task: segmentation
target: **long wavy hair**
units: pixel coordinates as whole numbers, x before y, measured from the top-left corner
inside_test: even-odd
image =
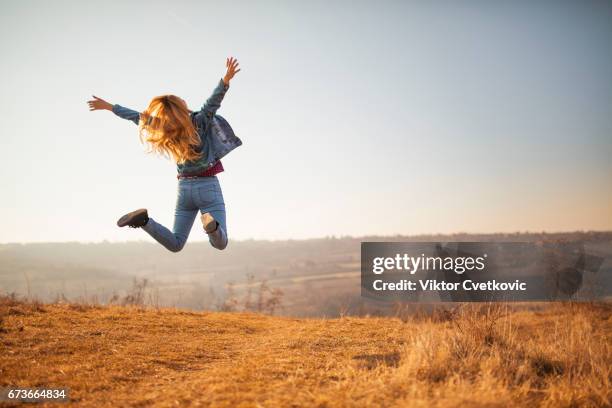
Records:
[[[185,102],[180,98],[174,95],[162,95],[152,99],[146,110],[142,113],[139,128],[141,142],[148,144],[150,152],[154,152],[171,158],[179,164],[201,158],[201,153],[197,150],[201,143],[200,138],[190,116],[190,112]]]

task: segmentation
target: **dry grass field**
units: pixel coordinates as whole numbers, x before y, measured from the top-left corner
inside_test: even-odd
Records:
[[[90,407],[158,406],[309,406],[332,407],[371,406],[479,406],[492,407],[525,406],[565,407],[611,406],[612,398],[611,308],[609,304],[560,304],[511,310],[507,305],[465,305],[451,311],[386,318],[294,319],[253,314],[192,312],[170,309],[63,304],[43,305],[4,297],[0,306],[0,386],[43,387],[70,387],[71,404]]]

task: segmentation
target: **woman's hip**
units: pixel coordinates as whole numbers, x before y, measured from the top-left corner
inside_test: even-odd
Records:
[[[216,176],[211,177],[189,178],[179,180],[178,191],[177,208],[192,209],[199,209],[200,211],[219,210],[224,209],[224,200],[220,185]]]

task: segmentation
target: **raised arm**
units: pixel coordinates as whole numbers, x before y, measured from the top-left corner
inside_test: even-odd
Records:
[[[220,81],[210,97],[206,101],[201,110],[206,116],[211,117],[216,113],[220,106],[224,96],[229,87],[230,80],[234,77],[234,75],[240,71],[238,62],[235,58],[231,57],[226,59],[226,68],[227,68],[225,76]]]
[[[133,122],[138,125],[140,118],[140,113],[131,109],[122,106],[117,104],[112,104],[96,96],[93,96],[93,100],[88,101],[89,109],[90,111],[101,110],[107,110],[111,111],[116,115],[124,119],[129,120]]]

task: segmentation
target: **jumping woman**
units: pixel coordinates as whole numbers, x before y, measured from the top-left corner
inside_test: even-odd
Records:
[[[201,222],[212,246],[220,250],[227,246],[228,241],[225,206],[220,184],[216,175],[224,170],[220,159],[241,144],[225,120],[216,113],[234,75],[240,71],[237,60],[231,57],[226,60],[226,73],[202,108],[196,112],[190,111],[185,101],[176,95],[164,95],[153,98],[146,110],[141,113],[116,104],[112,104],[95,96],[88,102],[90,110],[109,110],[119,117],[136,123],[139,127],[140,139],[148,144],[151,152],[156,152],[171,158],[177,163],[178,193],[176,205],[173,232],[150,218],[146,209],[140,209],[126,214],[117,221],[118,227],[142,228],[156,240],[170,251],[177,252],[184,247],[198,211],[201,213]]]

